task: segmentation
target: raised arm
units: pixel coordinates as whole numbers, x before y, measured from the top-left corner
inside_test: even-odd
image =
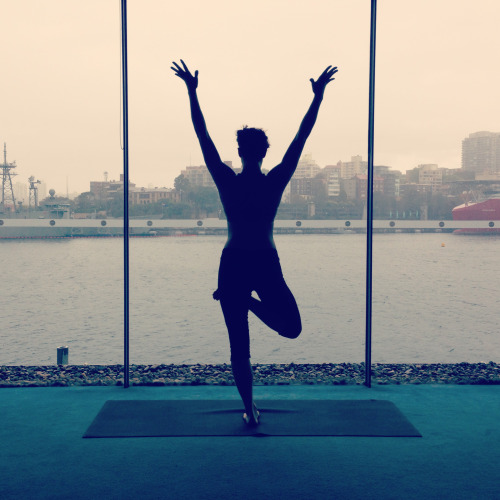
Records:
[[[197,94],[198,78],[198,71],[196,70],[194,76],[191,73],[182,59],[180,60],[182,67],[178,64],[174,62],[171,68],[175,73],[175,75],[182,79],[186,85],[190,102],[191,114],[193,125],[200,144],[207,168],[208,168],[216,184],[221,175],[234,172],[222,162],[219,154],[208,132],[203,114],[199,103]]]
[[[315,124],[326,86],[330,81],[334,80],[333,76],[338,72],[337,67],[328,66],[316,81],[311,78],[312,89],[314,94],[313,100],[309,108],[302,121],[297,134],[293,140],[283,158],[281,164],[274,168],[269,175],[278,176],[281,182],[286,186],[295,171],[307,139],[309,136]]]

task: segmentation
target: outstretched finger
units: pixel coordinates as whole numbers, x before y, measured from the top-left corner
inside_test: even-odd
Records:
[[[329,72],[330,68],[332,68],[331,64],[330,66],[327,67],[323,72],[321,76],[325,75]]]
[[[337,72],[337,70],[333,71],[330,71],[326,76],[327,82],[334,80],[334,76]]]
[[[183,69],[176,64],[174,62],[175,66],[176,67],[170,67],[178,74],[182,74],[182,75],[186,73]]]
[[[187,66],[183,60],[182,59],[180,60],[183,66],[185,71],[188,73],[190,73],[190,72]]]
[[[328,76],[329,79],[328,82],[334,80],[334,74],[335,76],[338,70],[335,69],[335,71],[332,71]]]

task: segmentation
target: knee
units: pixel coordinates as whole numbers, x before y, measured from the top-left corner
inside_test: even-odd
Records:
[[[296,339],[300,334],[302,330],[302,326],[300,322],[299,323],[292,325],[290,325],[286,328],[279,332],[280,335],[287,338],[292,339]]]

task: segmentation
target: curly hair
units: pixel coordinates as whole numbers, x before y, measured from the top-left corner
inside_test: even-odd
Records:
[[[259,160],[263,159],[270,145],[267,136],[263,129],[251,128],[245,125],[244,127],[236,132],[238,145],[240,152],[240,156],[251,159]]]

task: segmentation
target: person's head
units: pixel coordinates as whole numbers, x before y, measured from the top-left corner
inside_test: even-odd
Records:
[[[248,162],[254,162],[258,163],[262,161],[266,154],[267,150],[269,147],[269,142],[265,133],[262,129],[252,128],[245,126],[236,132],[237,138],[239,156]]]

